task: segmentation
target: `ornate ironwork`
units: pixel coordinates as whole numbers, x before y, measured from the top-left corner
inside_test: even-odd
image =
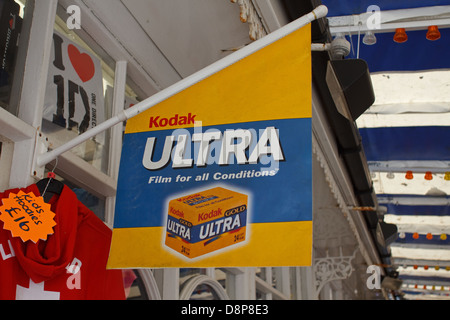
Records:
[[[356,248],[351,256],[343,256],[341,248],[340,251],[340,255],[336,257],[332,257],[328,256],[328,252],[326,257],[314,259],[314,263],[315,285],[316,295],[318,296],[323,287],[328,283],[332,281],[339,280],[348,279],[351,275],[354,269],[351,262],[355,259],[356,253],[358,249]]]

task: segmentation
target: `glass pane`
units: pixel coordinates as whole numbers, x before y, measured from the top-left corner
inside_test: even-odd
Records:
[[[13,158],[14,143],[10,142],[5,137],[0,136],[0,172],[4,173],[0,175],[0,191],[9,189],[10,176],[9,173],[11,169],[11,166]]]
[[[65,181],[65,184],[68,185],[77,196],[78,200],[91,210],[93,212],[103,221],[105,221],[105,201],[93,195],[87,191],[81,188],[79,188]]]
[[[13,113],[15,112],[10,104],[11,94],[15,72],[15,67],[18,50],[18,42],[22,27],[23,19],[23,9],[27,0],[5,0],[0,2],[0,67],[0,107],[1,107]]]
[[[99,218],[103,221],[105,221],[105,200],[101,199],[87,191],[79,187],[73,183],[63,177],[59,175],[56,175],[55,179],[61,182],[72,190],[76,195],[78,200],[82,203],[89,209]],[[46,171],[44,176],[47,176],[48,171]]]
[[[61,145],[112,117],[114,78],[114,66],[109,65],[82,39],[83,35],[78,34],[79,30],[67,27],[68,16],[57,16],[55,25],[45,100],[42,129],[43,133],[48,136],[51,143],[54,147]],[[109,158],[110,131],[108,130],[70,150],[75,154],[89,163],[102,172],[107,173]],[[136,103],[135,93],[127,86],[125,106],[127,108]],[[66,15],[65,10],[58,10],[58,14]]]

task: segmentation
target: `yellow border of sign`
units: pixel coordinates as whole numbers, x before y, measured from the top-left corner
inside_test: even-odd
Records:
[[[311,64],[311,28],[309,24],[302,28],[211,76],[127,121],[126,133],[133,133],[190,127],[194,125],[181,125],[162,128],[149,128],[150,117],[170,118],[177,114],[184,117],[189,113],[196,114],[196,121],[202,121],[203,126],[282,119],[307,118],[312,118],[311,104],[312,79]],[[259,86],[253,85],[256,80]]]
[[[242,267],[249,266],[249,259],[252,267],[280,266],[310,266],[312,259],[312,243],[313,225],[312,221],[303,221],[301,222],[265,223],[251,224],[248,242],[218,251],[210,256],[199,257],[190,261],[162,243],[164,227],[148,228],[126,228],[113,230],[112,247],[113,252],[110,256],[107,267],[116,269],[127,268],[131,266],[138,266],[142,268],[177,268],[181,266],[186,267]],[[289,241],[286,241],[286,235],[290,235]]]

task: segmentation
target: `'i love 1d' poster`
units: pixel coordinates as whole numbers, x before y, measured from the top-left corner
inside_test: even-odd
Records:
[[[117,191],[112,244],[108,268],[227,267],[254,266],[311,266],[312,240],[312,147],[311,48],[310,29],[308,25],[248,56],[129,120],[126,126]]]
[[[45,133],[60,143],[66,142],[105,121],[105,115],[103,85],[103,79],[101,61],[92,53],[65,36],[55,31],[53,37],[51,56],[48,75],[45,99],[43,122],[43,129]],[[95,137],[95,141],[103,145],[105,141],[105,134],[101,133]]]

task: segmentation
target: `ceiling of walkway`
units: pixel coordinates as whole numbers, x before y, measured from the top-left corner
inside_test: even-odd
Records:
[[[450,49],[450,1],[418,0],[414,1],[322,0],[329,10],[328,18],[332,35],[345,37],[351,44],[351,51],[347,59],[359,58],[367,61],[376,97],[375,104],[357,120],[379,204],[388,208],[384,221],[396,224],[399,230],[398,240],[391,245],[392,262],[399,272],[399,277],[403,282],[402,291],[407,299],[448,299],[450,291],[450,250],[448,237],[450,233],[450,127],[450,62],[446,55]],[[407,36],[407,42],[400,43],[393,41],[397,28],[404,28]],[[428,26],[438,26],[440,38],[436,40],[427,39]],[[374,35],[370,43],[370,32]]]

